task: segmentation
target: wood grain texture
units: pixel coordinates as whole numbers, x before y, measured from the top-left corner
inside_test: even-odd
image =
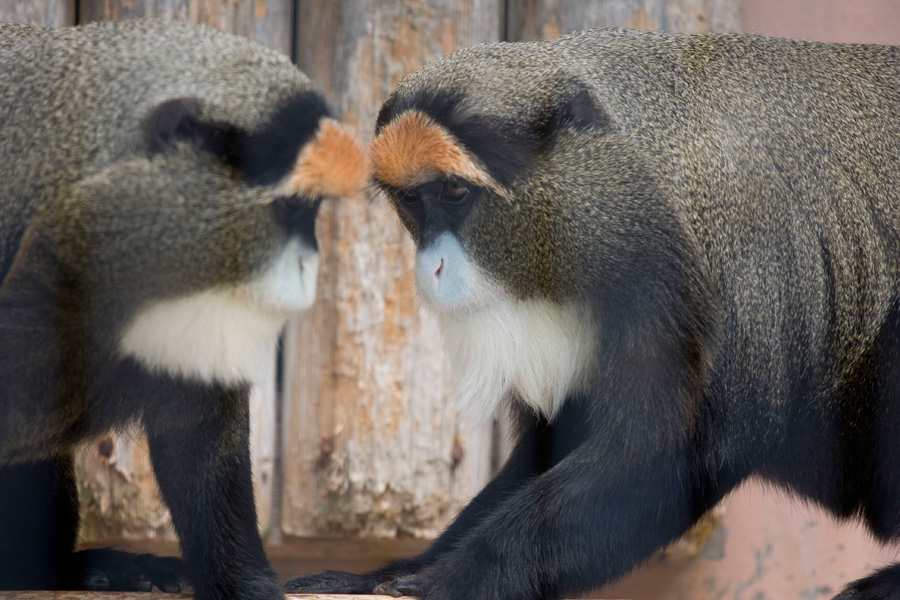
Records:
[[[224,31],[244,36],[289,55],[291,50],[291,28],[292,0],[79,0],[79,18],[81,22],[149,17],[175,19],[205,24]]]
[[[740,0],[607,0],[603,2],[583,2],[579,0],[524,0],[520,2],[509,2],[506,22],[508,41],[523,41],[554,38],[573,31],[601,27],[623,27],[695,33],[704,31],[731,32],[740,32]]]
[[[318,234],[322,256],[318,298],[314,309],[299,319],[287,343],[289,411],[287,427],[285,526],[288,533],[358,532],[373,535],[434,535],[489,478],[490,427],[457,416],[450,372],[444,357],[436,320],[416,305],[413,273],[415,247],[382,197],[361,196],[327,204],[319,217]],[[501,0],[371,0],[322,2],[300,0],[298,14],[297,65],[321,86],[344,121],[358,128],[363,139],[370,139],[377,110],[401,76],[426,62],[461,47],[500,38]]]
[[[49,27],[61,27],[75,24],[75,0],[0,0],[0,20]]]

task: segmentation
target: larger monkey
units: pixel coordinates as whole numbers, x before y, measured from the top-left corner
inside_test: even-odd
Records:
[[[293,580],[291,590],[387,591],[441,599],[538,599],[582,591],[615,579],[685,532],[696,519],[748,476],[756,474],[826,507],[840,518],[861,518],[880,540],[900,537],[900,48],[818,44],[747,36],[679,35],[617,30],[580,32],[551,42],[489,45],[461,51],[406,76],[382,108],[372,149],[374,174],[417,244],[416,278],[419,296],[439,316],[449,353],[459,372],[463,399],[487,413],[508,397],[519,407],[519,438],[509,462],[424,555],[362,575],[326,573]],[[894,564],[850,585],[838,598],[857,600],[900,598],[900,567]]]
[[[320,93],[285,57],[234,36],[182,23],[130,22],[51,31],[8,24],[0,25],[0,364],[0,588],[178,589],[173,561],[106,550],[74,553],[79,514],[71,451],[76,443],[136,420],[144,426],[159,487],[170,510],[197,598],[276,599],[283,596],[264,554],[257,530],[248,447],[248,393],[290,312],[309,306],[315,295],[317,256],[314,222],[322,197],[344,195],[366,179],[366,160],[356,142],[333,121]]]

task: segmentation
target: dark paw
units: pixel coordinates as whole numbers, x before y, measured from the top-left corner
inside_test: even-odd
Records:
[[[865,578],[852,582],[839,594],[833,600],[900,600],[900,565],[895,564],[879,571]]]
[[[285,586],[285,590],[289,593],[312,594],[371,594],[374,586],[378,584],[378,580],[374,582],[370,576],[334,571],[326,571],[317,574],[298,577],[289,581]]]
[[[181,592],[185,572],[182,560],[172,557],[160,557],[150,554],[139,555],[108,549],[93,549],[76,553],[69,568],[63,577],[66,587],[96,591],[151,591],[154,586],[165,592]]]
[[[395,597],[406,596],[411,596],[424,597],[426,592],[426,586],[421,576],[417,575],[410,575],[397,578],[391,581],[378,584],[373,590],[375,594],[387,595]]]

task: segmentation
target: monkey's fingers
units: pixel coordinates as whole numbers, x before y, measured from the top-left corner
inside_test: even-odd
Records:
[[[373,593],[381,595],[387,595],[395,597],[410,596],[424,597],[426,589],[422,577],[418,575],[409,575],[396,578],[391,581],[380,583],[373,589]]]
[[[173,557],[161,557],[150,554],[143,554],[136,557],[136,561],[141,572],[152,584],[163,592],[176,593],[182,591],[183,584],[188,582],[185,565],[181,559]]]
[[[86,550],[76,553],[68,570],[63,579],[67,583],[66,587],[96,591],[133,591],[150,592],[154,586],[165,592],[175,593],[181,591],[185,571],[183,563],[180,559],[172,557],[160,557],[150,554],[137,555],[105,548]]]
[[[298,577],[291,580],[285,585],[285,590],[289,593],[312,594],[371,594],[373,587],[380,582],[374,580],[369,576],[329,570],[317,574]]]

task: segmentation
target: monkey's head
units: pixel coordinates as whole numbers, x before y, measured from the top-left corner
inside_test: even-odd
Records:
[[[603,248],[593,240],[603,202],[615,203],[622,192],[614,178],[599,176],[587,168],[606,157],[627,165],[610,149],[616,138],[604,139],[609,123],[588,88],[572,74],[554,66],[553,58],[542,45],[490,45],[465,50],[430,64],[404,78],[381,109],[371,150],[374,180],[382,188],[417,245],[416,276],[418,295],[427,307],[438,313],[449,351],[462,377],[463,402],[475,401],[486,412],[510,391],[547,417],[555,413],[565,396],[585,382],[595,343],[591,299]]]
[[[590,218],[578,219],[616,201],[623,192],[609,174],[628,165],[634,152],[617,150],[622,140],[611,131],[610,119],[574,67],[565,70],[556,51],[545,44],[497,44],[466,49],[429,64],[405,77],[380,109],[372,151],[375,181],[384,191],[417,245],[417,288],[425,304],[440,312],[464,310],[502,299],[546,299],[558,301],[584,291],[585,269],[591,270],[591,249],[582,240],[585,228],[596,226]],[[603,168],[587,169],[603,160]]]
[[[55,186],[37,219],[32,241],[27,231],[22,247],[34,242],[33,253],[46,260],[60,313],[86,325],[101,342],[110,337],[122,355],[134,358],[152,369],[205,380],[228,382],[248,380],[272,347],[290,312],[308,307],[314,301],[318,266],[315,220],[322,200],[353,194],[368,178],[368,159],[357,141],[334,119],[320,92],[285,57],[240,38],[189,25],[140,22],[64,31],[83,51],[77,68],[66,74],[61,93],[70,95],[65,117],[80,126],[52,149],[65,179]]]

